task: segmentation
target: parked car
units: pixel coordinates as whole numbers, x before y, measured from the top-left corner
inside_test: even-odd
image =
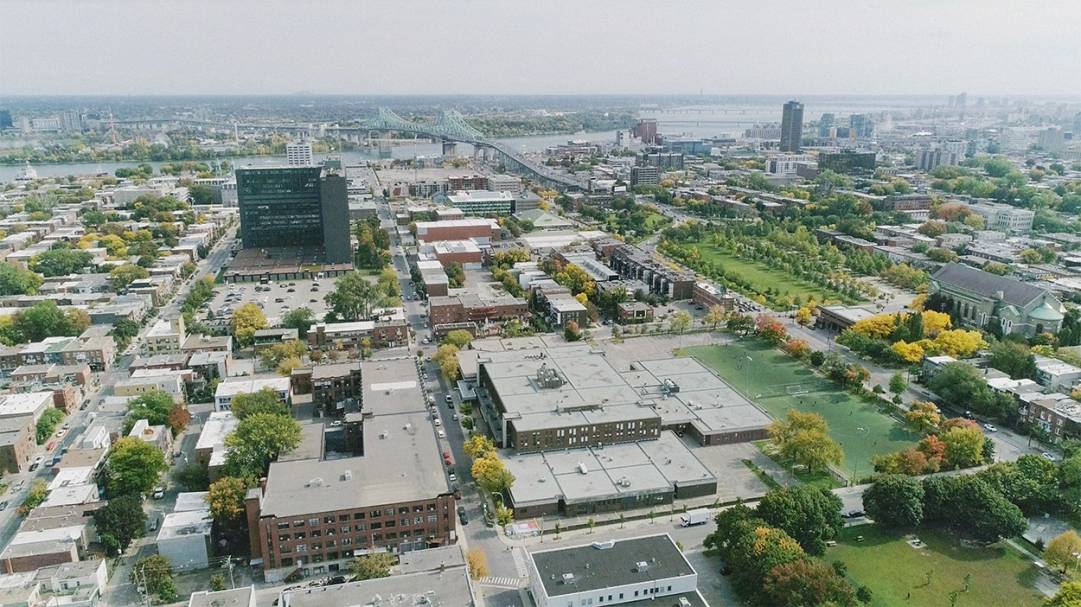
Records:
[[[445,431],[441,429],[440,428],[437,432],[438,437],[442,439],[446,437]]]
[[[457,508],[457,513],[459,517],[460,521],[463,526],[468,524],[468,519],[466,513],[465,507],[460,505]]]
[[[1048,452],[1042,452],[1042,457],[1049,461],[1054,462],[1056,462],[1058,458],[1055,455]]]
[[[448,393],[445,397],[446,402],[449,404],[453,403],[453,399],[451,395],[449,394]]]
[[[448,475],[450,482],[455,483],[457,480],[456,474],[452,472]]]
[[[993,425],[989,423],[984,423],[986,424],[983,424],[984,429],[988,431],[989,432],[997,432],[997,428]]]
[[[165,488],[161,486],[155,488],[153,495],[153,499],[163,499],[165,494]]]

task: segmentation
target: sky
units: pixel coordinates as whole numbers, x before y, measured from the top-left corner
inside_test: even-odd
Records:
[[[0,95],[267,94],[585,94],[940,95],[966,91],[971,95],[1080,95],[1081,83],[1081,1],[1077,0],[648,0],[350,0],[159,0],[3,0],[0,4]]]

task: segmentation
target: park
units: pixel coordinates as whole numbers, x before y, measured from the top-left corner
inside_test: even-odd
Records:
[[[856,584],[868,586],[872,594],[871,606],[926,605],[986,606],[990,605],[1041,606],[1044,596],[1033,587],[1039,572],[1022,554],[1004,543],[987,546],[965,546],[955,536],[933,529],[919,529],[912,535],[888,530],[875,525],[862,525],[843,529],[835,547],[828,548],[825,558],[829,561],[840,561],[846,566],[848,575]]]
[[[844,391],[831,381],[818,375],[806,365],[791,358],[764,341],[746,339],[718,345],[688,347],[680,351],[682,355],[695,357],[775,419],[781,419],[792,409],[821,414],[827,422],[830,436],[843,448],[845,456],[840,467],[851,480],[867,478],[874,473],[872,461],[876,455],[889,453],[914,446],[920,437],[880,410],[881,406]]]

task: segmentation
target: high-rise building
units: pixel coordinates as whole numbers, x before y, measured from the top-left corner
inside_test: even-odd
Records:
[[[802,103],[795,101],[790,101],[784,104],[781,128],[780,149],[783,152],[799,153],[801,149],[801,142],[803,115],[804,107]]]
[[[824,138],[829,138],[831,130],[835,123],[835,115],[831,113],[823,113],[818,122],[818,136]]]
[[[62,130],[69,132],[79,132],[83,130],[84,126],[82,114],[76,110],[67,110],[62,113],[60,118]]]
[[[959,155],[942,147],[931,149],[924,149],[919,151],[916,156],[916,164],[919,169],[925,171],[931,171],[938,167],[943,165],[954,166],[959,164]]]
[[[11,114],[9,110],[0,110],[0,130],[9,129],[13,128],[13,122]],[[1079,119],[1081,119],[1081,114],[1079,114]]]
[[[304,141],[299,141],[286,144],[286,158],[288,166],[310,166],[314,164],[312,146],[310,142]]]
[[[1038,146],[1045,151],[1051,153],[1060,153],[1063,149],[1065,145],[1065,139],[1063,131],[1059,128],[1051,127],[1039,132],[1038,137]]]
[[[1072,132],[1074,140],[1081,140],[1081,112],[1079,112],[1074,116],[1073,123]],[[0,128],[3,128],[3,116],[1,111],[0,114]],[[10,115],[8,117],[8,127],[11,128]]]
[[[326,263],[349,263],[352,259],[349,231],[349,214],[347,196],[347,182],[344,176],[317,166],[291,166],[287,167],[249,168],[236,170],[238,202],[240,213],[242,242],[245,248],[298,247],[323,247]]]
[[[874,133],[874,123],[870,116],[866,114],[852,114],[849,120],[851,131],[851,136],[857,138],[871,138]]]
[[[640,119],[638,123],[633,127],[632,132],[633,136],[640,139],[644,144],[655,144],[657,137],[657,119]]]

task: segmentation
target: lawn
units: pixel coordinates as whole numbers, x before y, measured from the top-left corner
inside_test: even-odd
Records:
[[[750,283],[757,292],[765,292],[767,288],[779,294],[779,298],[788,295],[798,295],[805,301],[810,294],[817,301],[841,301],[852,304],[856,301],[837,292],[796,277],[787,272],[771,268],[763,263],[742,259],[716,245],[706,242],[695,243],[703,260],[712,261],[719,264],[728,272],[734,273]]]
[[[849,577],[858,585],[865,585],[872,591],[872,607],[950,605],[951,592],[969,590],[957,593],[956,607],[980,607],[993,605],[1024,606],[1041,606],[1043,597],[1032,585],[1038,572],[1022,554],[1008,547],[963,547],[958,540],[942,532],[925,529],[918,530],[914,535],[924,542],[924,547],[914,548],[907,542],[904,534],[881,529],[873,524],[843,529],[837,546],[829,549],[824,558],[828,561],[840,560],[846,564]],[[857,536],[863,536],[863,542],[856,541]]]
[[[831,435],[842,447],[846,456],[841,466],[851,477],[860,478],[872,475],[872,458],[876,455],[900,450],[914,445],[920,438],[886,414],[882,413],[877,405],[869,403],[838,388],[830,381],[817,375],[804,364],[796,361],[765,343],[757,340],[744,340],[718,346],[696,346],[683,349],[682,354],[692,356],[715,371],[727,382],[752,400],[774,418],[783,418],[789,409],[818,412],[826,419]],[[789,394],[793,390],[807,391],[803,394]]]

